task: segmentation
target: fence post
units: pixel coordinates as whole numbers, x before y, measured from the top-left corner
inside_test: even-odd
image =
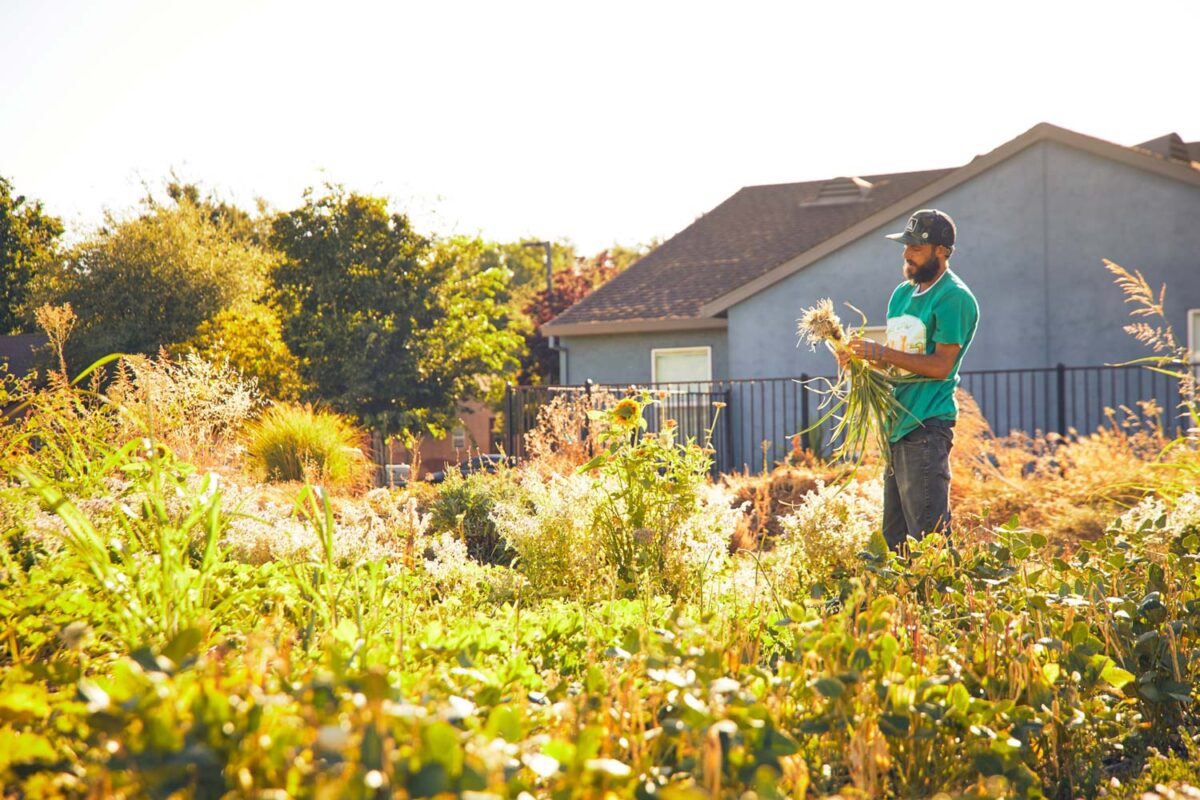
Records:
[[[509,458],[516,458],[515,447],[514,392],[514,385],[510,382],[506,382],[505,389],[505,455]]]
[[[590,438],[590,418],[585,414],[582,429],[582,433],[583,441],[587,442],[587,448],[589,460],[594,456],[594,450],[593,443]],[[589,413],[592,409],[592,397],[594,385],[593,379],[587,377],[585,385],[586,409]]]
[[[1056,369],[1057,391],[1058,433],[1063,436],[1067,434],[1066,417],[1066,368],[1064,364],[1059,362]]]
[[[801,406],[800,427],[800,431],[807,431],[809,424],[809,420],[810,410],[807,383],[810,378],[806,373],[802,373],[800,377]],[[812,432],[807,432],[802,434],[802,442],[811,450],[816,450],[812,446]]]

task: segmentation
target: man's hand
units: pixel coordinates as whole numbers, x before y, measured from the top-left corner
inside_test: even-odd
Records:
[[[850,351],[857,357],[876,363],[886,363],[886,355],[887,349],[884,345],[869,339],[861,338],[857,338],[850,341],[848,346]]]

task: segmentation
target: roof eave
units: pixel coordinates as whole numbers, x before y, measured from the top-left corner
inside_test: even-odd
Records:
[[[586,336],[676,331],[711,330],[724,330],[729,326],[726,318],[696,318],[640,319],[569,323],[548,323],[541,326],[539,330],[545,336]]]
[[[1045,123],[1040,123],[1024,133],[986,154],[978,157],[957,170],[898,200],[858,223],[789,260],[759,277],[701,306],[699,315],[710,317],[717,315],[869,233],[894,218],[965,182],[1040,141],[1055,141],[1129,165],[1200,187],[1200,171],[1186,165],[1165,161],[1153,155]]]

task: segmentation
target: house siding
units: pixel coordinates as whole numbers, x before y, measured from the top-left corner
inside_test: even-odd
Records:
[[[727,337],[725,330],[687,331],[664,333],[647,333],[561,338],[560,345],[567,350],[566,358],[560,360],[562,384],[581,384],[590,379],[597,383],[626,384],[642,384],[651,382],[651,350],[657,348],[707,346],[712,347],[712,376],[715,381],[729,378]]]
[[[952,267],[969,285],[981,304],[980,327],[962,369],[967,370],[1096,365],[1144,356],[1145,350],[1122,330],[1130,310],[1100,260],[1107,257],[1129,268],[1140,268],[1154,285],[1168,284],[1167,308],[1171,323],[1181,334],[1186,331],[1187,309],[1200,306],[1200,189],[1058,144],[1041,142],[926,204],[948,211],[958,224],[960,242],[952,259]],[[834,366],[830,354],[795,347],[794,324],[800,310],[824,296],[848,302],[866,311],[873,324],[883,324],[885,305],[901,274],[901,248],[882,235],[902,228],[911,211],[728,310],[730,377],[755,378],[829,373]],[[853,312],[842,308],[843,319],[856,319]]]

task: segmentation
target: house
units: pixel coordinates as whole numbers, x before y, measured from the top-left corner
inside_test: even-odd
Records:
[[[928,206],[943,209],[956,220],[959,240],[950,263],[975,292],[982,310],[978,333],[963,365],[963,370],[1044,370],[1112,364],[1145,355],[1145,349],[1122,330],[1130,311],[1101,261],[1105,258],[1143,272],[1154,285],[1167,284],[1166,313],[1180,338],[1200,350],[1200,142],[1187,143],[1174,133],[1130,148],[1047,124],[1041,124],[961,167],[744,188],[540,330],[558,340],[563,384],[687,383],[704,387],[714,382],[829,374],[834,369],[830,354],[796,347],[795,322],[801,310],[824,296],[862,308],[874,325],[883,325],[887,299],[901,277],[901,249],[883,235],[902,229],[911,212]],[[1048,388],[1038,403],[1054,405]],[[744,433],[751,441],[761,430]]]
[[[418,478],[424,478],[447,467],[462,463],[474,456],[497,453],[492,430],[495,415],[487,405],[478,401],[468,401],[462,405],[456,424],[441,438],[426,436],[420,438],[411,450],[399,441],[392,441],[384,448],[381,442],[372,443],[376,453],[386,452],[386,464],[410,467],[416,462],[419,473]],[[392,469],[392,480],[410,479],[411,469]],[[386,472],[383,483],[387,483]]]

